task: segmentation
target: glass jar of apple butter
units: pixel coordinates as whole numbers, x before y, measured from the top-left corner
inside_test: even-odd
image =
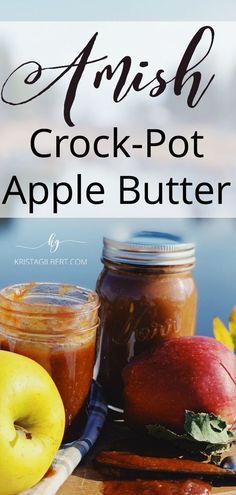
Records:
[[[139,232],[124,240],[117,240],[105,238],[102,259],[104,267],[97,281],[97,291],[99,295],[101,304],[100,311],[100,333],[101,339],[99,379],[103,386],[108,400],[113,407],[122,408],[123,403],[122,382],[122,371],[126,364],[137,354],[148,349],[166,339],[179,336],[189,336],[194,334],[195,324],[197,293],[192,274],[192,269],[195,262],[195,249],[194,244],[181,243],[177,237],[153,232]]]
[[[66,417],[66,428],[64,442],[68,442],[77,438],[84,424],[85,418],[85,406],[92,379],[96,345],[96,333],[98,322],[98,314],[99,300],[96,293],[76,286],[51,283],[26,283],[5,288],[0,291],[0,348],[21,354],[33,359],[43,366],[50,374],[57,386],[62,398],[65,407]]]

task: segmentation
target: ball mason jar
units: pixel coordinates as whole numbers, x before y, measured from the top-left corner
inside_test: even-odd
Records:
[[[66,427],[64,441],[71,441],[77,438],[83,426],[85,418],[85,406],[92,379],[96,345],[96,332],[98,324],[98,315],[99,299],[95,292],[75,286],[52,283],[28,283],[11,286],[0,290],[0,348],[26,356],[36,361],[46,369],[53,379],[61,395],[65,407],[66,417]]]
[[[97,290],[100,300],[100,336],[101,340],[99,380],[103,386],[109,404],[114,407],[122,408],[123,404],[122,381],[122,371],[126,364],[136,355],[169,338],[181,336],[190,336],[194,334],[196,313],[197,293],[192,273],[195,260],[195,249],[194,244],[178,242],[174,236],[168,235],[159,237],[160,234],[153,232],[134,233],[132,237],[122,241],[108,238],[104,238],[104,245],[102,259],[104,267],[97,281]]]

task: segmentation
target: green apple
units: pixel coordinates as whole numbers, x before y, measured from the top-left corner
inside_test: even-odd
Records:
[[[24,356],[5,351],[0,351],[0,495],[14,495],[31,487],[39,481],[47,471],[62,440],[65,424],[65,416],[64,407],[59,393],[52,379],[45,369],[34,361]]]

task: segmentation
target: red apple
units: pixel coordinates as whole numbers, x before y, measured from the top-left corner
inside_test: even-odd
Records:
[[[129,424],[137,426],[159,423],[181,432],[184,425],[185,410],[210,413],[220,416],[229,424],[233,424],[236,420],[236,358],[233,353],[215,339],[206,337],[181,337],[168,340],[151,351],[138,356],[123,371],[125,404],[125,417]]]

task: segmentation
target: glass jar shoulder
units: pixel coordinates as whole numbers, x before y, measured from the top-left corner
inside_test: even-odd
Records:
[[[144,270],[136,267],[127,269],[119,267],[115,268],[110,266],[105,266],[100,275],[97,282],[97,290],[101,298],[112,300],[129,296],[140,299],[142,296],[151,300],[157,298],[164,298],[169,297],[179,299],[187,297],[196,290],[194,280],[190,269],[181,270],[177,271],[172,268],[165,267],[156,269],[154,266]]]

